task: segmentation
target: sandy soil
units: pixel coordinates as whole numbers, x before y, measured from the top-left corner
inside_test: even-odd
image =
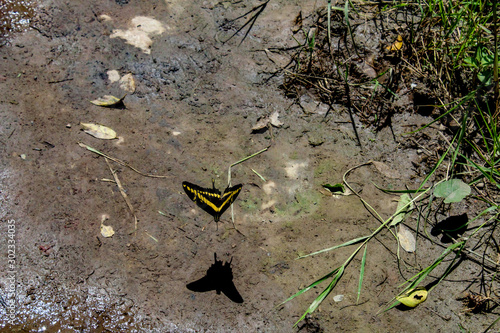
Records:
[[[355,260],[333,292],[307,321],[292,327],[321,289],[316,288],[277,308],[280,302],[343,263],[352,249],[343,249],[300,260],[296,256],[340,244],[373,231],[379,224],[355,196],[336,198],[325,194],[320,185],[340,182],[347,169],[370,160],[383,162],[392,170],[385,174],[372,166],[360,167],[349,176],[350,183],[386,218],[396,210],[396,197],[378,191],[374,184],[388,188],[416,187],[422,179],[413,168],[420,163],[419,151],[404,144],[407,126],[421,125],[429,120],[411,112],[394,116],[393,127],[376,132],[367,126],[358,126],[362,147],[357,142],[348,114],[340,108],[333,112],[305,91],[298,106],[278,89],[282,76],[268,77],[288,61],[285,56],[275,55],[271,61],[265,48],[296,46],[291,31],[298,12],[311,13],[321,4],[317,1],[271,1],[241,45],[242,33],[224,44],[220,42],[236,30],[220,28],[225,21],[238,17],[262,2],[178,1],[52,1],[41,1],[29,30],[15,35],[0,50],[3,60],[0,65],[1,236],[0,249],[3,257],[0,284],[5,301],[16,300],[15,320],[10,322],[7,308],[0,308],[2,331],[94,332],[115,331],[220,332],[355,332],[457,332],[460,324],[472,331],[482,331],[491,321],[489,317],[464,315],[459,297],[479,265],[467,261],[420,306],[411,311],[394,310],[376,315],[399,291],[398,286],[416,272],[412,267],[397,267],[396,240],[389,234],[370,243],[360,305],[356,305],[360,257]],[[232,184],[244,184],[234,206],[235,230],[228,210],[217,227],[211,216],[197,207],[182,191],[183,180],[209,188],[213,177],[219,189],[226,188],[228,165],[267,147],[267,151],[231,169]],[[223,263],[231,262],[232,282],[244,301],[240,304],[215,291],[195,292],[185,286],[204,277],[214,261],[214,252]],[[102,108],[88,102],[104,95],[121,96],[126,92],[111,78],[132,73],[137,89],[126,96],[122,108]],[[119,189],[104,158],[78,145],[80,141],[145,173],[166,178],[147,177],[111,161],[138,219],[137,225]],[[419,269],[428,265],[443,249],[425,240],[420,242],[418,256],[401,253],[404,259]],[[100,123],[115,130],[120,140],[100,140],[80,131],[79,123]],[[252,133],[258,119],[278,112],[282,126]],[[7,261],[9,230],[15,229],[15,274],[9,270]],[[102,215],[116,233],[108,239],[100,231]],[[16,289],[14,298],[8,295],[13,275]],[[334,302],[334,295],[344,295],[342,302]],[[427,135],[436,137],[437,130],[430,128]]]

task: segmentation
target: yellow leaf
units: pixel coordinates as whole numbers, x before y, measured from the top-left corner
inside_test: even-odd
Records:
[[[427,290],[423,287],[416,287],[397,297],[396,299],[400,302],[408,307],[414,308],[415,307],[426,300],[428,294]]]
[[[401,49],[403,45],[403,39],[401,35],[398,35],[397,40],[391,45],[386,47],[387,50],[392,51],[397,51]]]
[[[115,139],[116,137],[116,132],[112,129],[106,126],[89,123],[80,123],[85,133],[86,133],[95,137],[99,139]]]
[[[108,225],[101,224],[101,235],[104,237],[108,238],[113,236],[115,232],[111,226],[106,226]]]
[[[111,95],[106,95],[95,100],[92,100],[91,103],[95,105],[102,106],[113,106],[123,101],[123,100],[126,96],[126,94],[121,98],[120,99]]]

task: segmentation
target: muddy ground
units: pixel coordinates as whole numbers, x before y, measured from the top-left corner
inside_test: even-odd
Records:
[[[350,183],[385,218],[395,211],[397,197],[378,191],[374,184],[387,188],[416,188],[423,179],[415,170],[420,164],[422,151],[405,144],[405,132],[430,120],[413,111],[411,97],[404,100],[408,112],[395,115],[390,126],[377,131],[357,121],[360,146],[345,108],[331,110],[304,90],[298,104],[279,89],[283,74],[267,79],[289,61],[283,54],[274,54],[272,61],[264,49],[296,46],[291,32],[298,12],[311,13],[324,4],[320,1],[270,1],[242,45],[243,32],[222,44],[244,21],[220,27],[263,2],[256,1],[67,1],[40,1],[27,31],[14,34],[0,50],[2,61],[0,66],[1,236],[2,266],[0,285],[5,302],[16,302],[13,317],[5,306],[0,309],[3,331],[91,332],[118,331],[219,332],[326,332],[345,331],[368,332],[457,332],[461,326],[475,333],[484,330],[495,317],[465,314],[459,297],[472,285],[481,266],[466,260],[418,307],[410,311],[393,310],[377,314],[399,291],[399,285],[437,257],[444,249],[424,239],[418,242],[418,255],[401,254],[408,264],[398,269],[396,241],[389,233],[370,243],[360,304],[356,305],[360,257],[346,271],[340,283],[308,320],[292,327],[322,288],[316,288],[279,307],[279,303],[344,262],[352,249],[343,249],[299,260],[297,256],[330,247],[370,233],[380,224],[355,196],[331,197],[320,188],[323,183],[339,183],[348,168],[373,160],[385,163],[391,171],[385,174],[371,165],[356,169],[349,177]],[[209,188],[213,177],[218,188],[226,188],[228,165],[267,147],[267,151],[231,169],[232,184],[244,184],[234,206],[234,230],[229,209],[218,224],[185,195],[181,185],[184,180]],[[234,285],[244,302],[239,303],[217,291],[195,292],[185,286],[203,277],[214,262],[214,252],[218,259],[231,264]],[[132,72],[136,85],[135,93],[128,93],[121,108],[102,108],[88,102],[104,95],[122,96],[125,92],[111,78],[114,69],[121,76]],[[104,158],[78,145],[80,141],[147,174],[167,176],[163,179],[145,176],[111,161],[138,219],[137,225],[119,189]],[[99,140],[81,131],[79,123],[100,123],[116,130],[120,140]],[[252,132],[259,118],[278,112],[281,126]],[[116,233],[110,238],[103,237],[100,228],[102,215]],[[8,239],[15,239],[14,269],[8,267]],[[127,43],[126,36],[140,34],[146,43],[138,46]],[[447,214],[458,215],[467,211],[467,207],[454,206]],[[374,40],[379,31],[366,29],[364,38]],[[429,138],[438,138],[438,128],[427,128]],[[332,300],[335,295],[345,296],[339,303]],[[15,294],[8,294],[14,280]]]

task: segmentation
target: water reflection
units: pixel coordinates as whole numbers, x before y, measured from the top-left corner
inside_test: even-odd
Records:
[[[0,36],[2,40],[1,43],[3,44],[6,37],[12,33],[26,30],[29,26],[30,22],[34,15],[34,1],[22,0],[0,0]]]

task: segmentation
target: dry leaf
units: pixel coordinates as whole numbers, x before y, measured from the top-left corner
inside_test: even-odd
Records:
[[[303,20],[302,11],[300,11],[298,15],[296,17],[294,21],[294,26],[292,30],[292,31],[294,34],[301,30],[302,30],[303,26]]]
[[[102,106],[113,106],[123,101],[123,100],[126,96],[126,94],[121,98],[120,99],[111,95],[106,95],[95,100],[92,100],[91,103],[95,105]]]
[[[108,238],[113,236],[115,232],[111,226],[106,226],[108,225],[101,224],[101,235],[104,237]]]
[[[398,233],[397,233],[400,244],[402,248],[406,251],[410,253],[415,252],[416,245],[416,241],[414,236],[408,228],[402,224],[400,224]]]
[[[268,126],[269,121],[270,120],[266,117],[262,118],[259,118],[259,119],[256,124],[252,127],[252,131],[257,131],[262,129]]]
[[[264,117],[260,117],[257,122],[252,128],[252,131],[258,131],[265,128],[270,124],[275,127],[280,127],[284,124],[282,122],[278,120],[279,114],[276,110],[274,113],[269,116]]]
[[[279,115],[278,111],[275,111],[269,118],[270,124],[276,127],[280,127],[284,124],[282,122],[278,120]]]
[[[95,137],[99,139],[115,139],[116,137],[116,132],[112,129],[102,125],[100,125],[89,123],[80,123],[85,133],[86,133]]]
[[[401,49],[403,45],[403,39],[401,35],[398,35],[397,40],[391,45],[386,47],[387,50],[392,51],[397,51]]]
[[[132,74],[131,73],[124,75],[120,80],[120,88],[123,89],[123,90],[133,94],[135,91],[136,87],[134,78]]]

